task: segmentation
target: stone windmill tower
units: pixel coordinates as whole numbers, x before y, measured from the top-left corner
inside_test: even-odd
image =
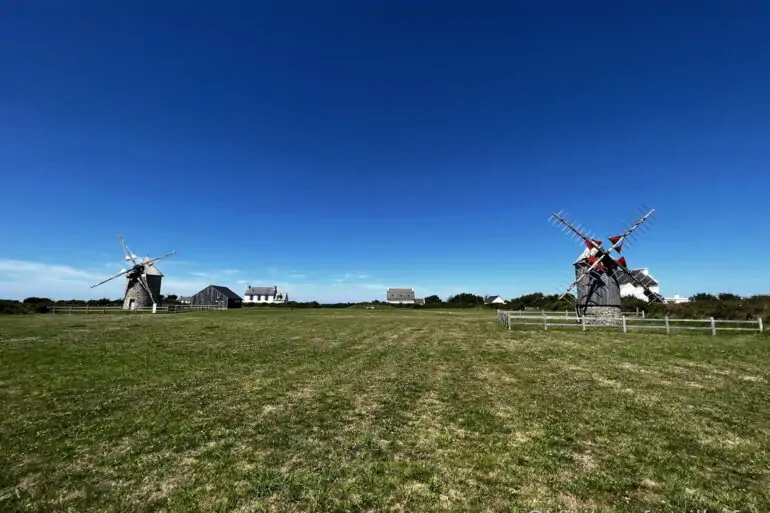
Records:
[[[152,307],[154,313],[160,298],[161,284],[163,275],[155,264],[159,260],[175,255],[175,251],[159,257],[154,258],[146,257],[140,260],[130,250],[121,236],[120,240],[125,253],[125,260],[131,262],[133,266],[92,286],[94,288],[121,276],[126,276],[126,283],[124,291],[123,310],[135,310],[139,308]]]
[[[620,320],[621,314],[620,277],[626,275],[629,281],[642,289],[649,302],[662,301],[662,297],[648,287],[647,283],[640,281],[628,267],[624,256],[614,259],[612,255],[613,250],[621,255],[623,243],[632,233],[647,220],[654,210],[649,210],[622,235],[612,236],[608,238],[612,245],[609,249],[602,247],[603,242],[587,235],[555,212],[552,217],[566,229],[583,240],[586,248],[573,264],[576,278],[561,295],[559,299],[563,298],[573,287],[577,286],[576,309],[579,317],[584,317],[589,324],[614,324]]]

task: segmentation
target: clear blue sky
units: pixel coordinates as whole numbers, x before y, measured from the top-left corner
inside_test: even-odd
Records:
[[[547,8],[507,2],[158,2],[3,2],[0,36],[0,297],[119,297],[122,283],[91,291],[87,286],[122,268],[117,233],[123,233],[136,254],[180,252],[164,264],[164,293],[188,294],[210,283],[228,285],[241,294],[246,284],[280,284],[299,300],[384,299],[385,287],[416,287],[418,296],[462,292],[513,296],[535,291],[552,293],[572,276],[571,263],[582,249],[546,222],[551,211],[563,209],[603,238],[635,220],[640,203],[656,209],[657,224],[627,251],[630,267],[648,267],[666,295],[729,291],[743,294],[770,293],[770,240],[766,235],[770,154],[770,5],[766,2],[609,2],[551,2]]]

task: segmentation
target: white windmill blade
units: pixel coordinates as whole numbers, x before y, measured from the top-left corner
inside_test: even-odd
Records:
[[[167,258],[176,255],[176,250],[164,255],[150,259],[148,258],[145,264],[151,264],[159,260]]]
[[[126,255],[126,260],[130,260],[131,261],[136,265],[138,264],[136,255],[131,252],[124,239],[122,235],[119,238],[123,247],[124,251]]]
[[[142,287],[146,290],[149,295],[154,306],[155,302],[155,301],[151,290],[148,283],[147,283],[146,279],[143,275],[139,275],[138,280]]]
[[[129,270],[123,270],[115,275],[112,276],[96,284],[91,286],[90,288],[93,288],[112,280],[128,273],[131,269],[127,269]]]

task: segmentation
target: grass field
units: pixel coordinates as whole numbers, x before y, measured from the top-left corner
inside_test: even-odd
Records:
[[[0,317],[0,511],[519,511],[563,509],[567,511],[769,511],[770,502],[770,337],[761,335],[627,334],[548,330],[508,331],[497,323],[494,312],[245,309],[240,311],[153,315],[49,315]]]

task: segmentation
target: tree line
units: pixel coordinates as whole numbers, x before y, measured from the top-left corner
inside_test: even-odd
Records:
[[[393,305],[383,301],[328,303],[320,303],[316,301],[302,302],[291,301],[286,303],[268,304],[243,303],[246,308],[344,308],[372,306],[376,307],[425,309],[444,308],[482,308],[516,310],[555,311],[573,310],[575,297],[569,294],[562,299],[555,294],[531,293],[507,300],[503,303],[490,303],[492,297],[468,293],[460,293],[449,297],[445,300],[436,295],[426,296],[424,304],[418,305],[409,304]],[[654,317],[691,318],[744,319],[768,318],[770,311],[770,295],[741,296],[733,293],[718,293],[714,294],[702,292],[691,296],[689,302],[680,304],[649,303],[633,297],[621,299],[623,311],[644,311],[647,316]],[[30,297],[22,301],[0,300],[0,314],[47,313],[55,305],[119,306],[123,303],[122,299],[108,299],[55,301],[48,298]],[[179,305],[179,296],[169,295],[160,297],[160,305]]]

